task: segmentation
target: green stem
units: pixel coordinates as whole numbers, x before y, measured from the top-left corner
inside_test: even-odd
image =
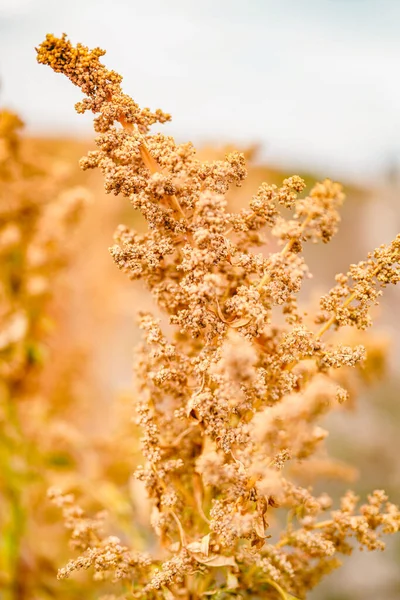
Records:
[[[13,394],[10,398],[6,400],[7,416],[7,423],[13,430],[12,434],[17,434],[17,442],[5,434],[2,438],[2,447],[0,447],[0,462],[5,484],[4,495],[7,501],[8,509],[4,511],[7,520],[3,525],[3,532],[0,550],[0,564],[6,575],[6,584],[2,600],[20,600],[20,585],[19,576],[21,557],[21,547],[25,526],[25,519],[22,494],[23,490],[20,474],[13,466],[13,461],[19,453],[15,452],[15,446],[22,443],[20,427],[17,411],[13,401]]]

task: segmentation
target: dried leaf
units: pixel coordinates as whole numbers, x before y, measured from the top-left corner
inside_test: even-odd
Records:
[[[197,541],[189,543],[186,547],[189,551],[195,554],[199,553],[207,557],[209,553],[210,534],[208,534],[202,538],[201,541]]]
[[[239,467],[238,472],[241,474],[246,474],[246,470],[244,465],[243,462],[242,462],[234,456],[233,452],[231,451],[230,453],[234,461]]]
[[[258,515],[254,520],[254,529],[259,538],[265,539],[265,526],[264,519],[262,515]]]
[[[239,585],[238,579],[232,572],[228,571],[227,576],[227,589],[232,590],[237,589]]]
[[[221,555],[213,555],[208,557],[202,558],[195,555],[194,558],[199,562],[208,566],[216,567],[229,566],[237,567],[234,557],[229,557]]]
[[[219,317],[225,324],[229,324],[229,322],[224,316],[221,310],[218,299],[216,299],[217,313]]]
[[[254,317],[242,317],[232,322],[228,323],[230,327],[235,328],[235,329],[238,328],[245,326],[251,322],[253,318]]]
[[[194,473],[193,479],[194,495],[196,505],[200,515],[206,523],[210,522],[203,510],[203,499],[204,493],[202,479],[198,473]]]
[[[210,538],[210,534],[206,534],[202,539],[201,544],[201,552],[206,556],[210,555],[209,554],[209,548]]]
[[[201,543],[198,541],[197,541],[189,543],[186,547],[186,549],[195,554],[200,553],[201,553]]]

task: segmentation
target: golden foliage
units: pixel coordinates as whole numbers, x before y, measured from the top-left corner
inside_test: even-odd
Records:
[[[123,582],[115,593],[138,598],[301,598],[339,564],[338,555],[352,552],[352,540],[372,551],[385,547],[380,535],[399,531],[400,513],[382,491],[374,491],[358,509],[358,498],[349,491],[335,510],[327,493],[314,496],[311,490],[300,485],[291,466],[321,458],[327,432],[319,424],[323,414],[347,399],[343,373],[366,362],[364,346],[324,340],[328,332],[348,324],[364,330],[371,322],[369,311],[385,286],[399,281],[400,237],[372,252],[364,262],[351,266],[348,275],[337,275],[337,285],[320,299],[321,311],[311,318],[297,305],[297,296],[309,271],[301,252],[305,242],[329,242],[338,229],[340,207],[345,197],[340,185],[329,180],[316,184],[304,197],[305,182],[295,175],[279,186],[263,183],[244,210],[229,213],[226,194],[246,178],[245,155],[230,151],[224,160],[200,161],[192,144],[177,145],[171,137],[150,133],[150,127],[171,117],[159,110],[141,109],[121,88],[122,77],[99,62],[105,51],[72,45],[67,38],[48,35],[37,51],[38,61],[65,75],[86,94],[76,110],[94,112],[97,148],[81,161],[82,169],[100,168],[105,177],[105,191],[126,196],[148,221],[148,230],[142,235],[123,225],[118,228],[111,254],[117,266],[132,279],[142,279],[176,331],[170,340],[152,315],[142,314],[140,320],[145,342],[137,356],[137,421],[143,431],[141,441],[144,464],[136,469],[136,478],[144,483],[152,506],[151,523],[159,544],[148,552],[132,550],[127,540],[101,535],[101,516],[89,520],[71,497],[53,489],[51,496],[62,509],[74,544],[81,554],[58,573],[64,578],[75,570],[94,566],[95,578]],[[274,245],[268,255],[253,252],[268,240]],[[286,527],[278,519],[283,510],[287,516]],[[282,216],[285,209],[292,212],[290,219]]]

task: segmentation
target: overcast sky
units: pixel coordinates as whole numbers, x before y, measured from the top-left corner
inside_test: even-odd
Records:
[[[4,0],[0,0],[0,103],[20,111],[31,131],[74,134],[89,132],[91,118],[74,113],[73,105],[80,97],[79,91],[61,76],[36,63],[34,48],[48,31],[60,35],[64,30],[74,42],[107,48],[106,65],[124,74],[124,88],[139,104],[155,108],[160,107],[173,114],[173,122],[164,129],[181,140],[204,141],[260,142],[262,157],[276,164],[313,168],[330,176],[360,177],[364,174],[379,174],[400,161],[400,0]]]

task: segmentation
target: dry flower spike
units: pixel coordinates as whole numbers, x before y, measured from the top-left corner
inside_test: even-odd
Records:
[[[295,300],[309,271],[302,254],[303,243],[329,242],[337,231],[344,194],[340,185],[329,180],[317,184],[304,196],[305,183],[297,176],[286,179],[280,187],[263,183],[242,212],[229,213],[226,195],[231,186],[240,185],[246,176],[245,156],[238,152],[229,153],[223,161],[200,162],[191,143],[177,145],[172,137],[150,132],[153,125],[171,118],[160,110],[142,109],[121,90],[122,77],[99,62],[105,51],[72,44],[66,37],[48,36],[37,49],[38,61],[67,76],[86,95],[75,110],[94,112],[97,150],[81,160],[82,169],[100,168],[104,175],[106,191],[127,197],[134,208],[140,210],[149,224],[145,235],[120,225],[110,252],[117,266],[132,279],[142,279],[157,305],[167,314],[177,333],[171,341],[149,313],[139,316],[145,344],[138,352],[135,368],[138,384],[136,415],[142,430],[143,464],[135,474],[145,484],[152,507],[151,524],[160,544],[152,554],[136,554],[116,539],[102,538],[96,523],[86,518],[70,497],[53,493],[54,500],[61,506],[74,544],[83,553],[59,573],[63,578],[76,569],[94,566],[96,577],[122,581],[130,588],[123,598],[269,598],[302,599],[326,575],[341,564],[337,555],[351,553],[351,539],[370,550],[384,548],[380,535],[399,531],[400,513],[381,491],[375,491],[358,510],[356,497],[349,491],[336,511],[326,493],[317,497],[296,483],[289,470],[292,463],[317,459],[328,433],[319,426],[321,416],[346,398],[347,391],[337,385],[335,369],[358,366],[365,360],[365,349],[321,341],[329,329],[350,325],[363,329],[370,324],[369,307],[376,303],[385,285],[399,282],[400,237],[373,252],[366,261],[350,267],[349,274],[337,276],[337,285],[321,299],[321,313],[314,316],[321,329],[314,330]],[[264,245],[267,236],[282,248],[266,256],[254,250]],[[277,537],[277,507],[287,511],[289,519]],[[281,307],[284,320],[275,323],[276,307]],[[282,217],[281,207],[292,212],[290,219]]]

